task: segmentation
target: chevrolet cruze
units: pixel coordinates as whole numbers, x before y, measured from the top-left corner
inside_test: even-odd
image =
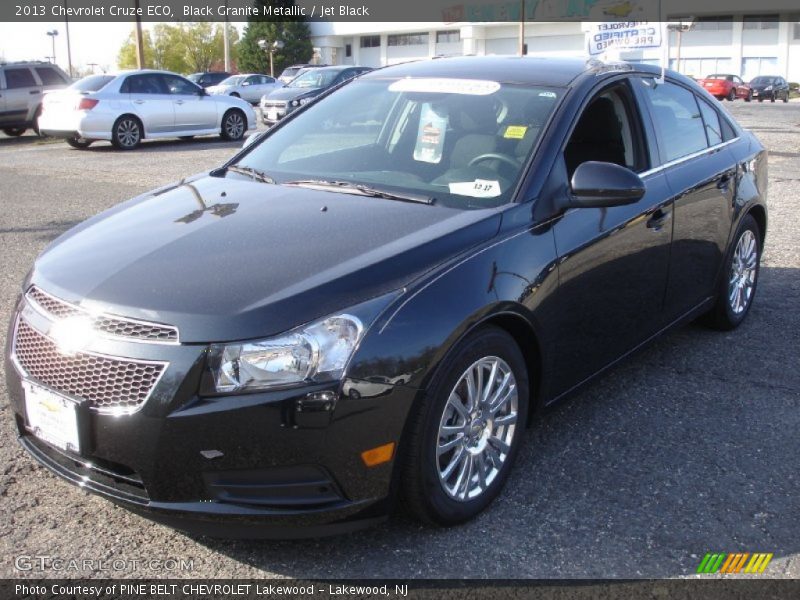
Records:
[[[536,422],[537,409],[556,401],[673,326],[700,318],[718,329],[734,329],[753,306],[766,227],[766,154],[762,145],[692,79],[644,65],[510,57],[467,57],[426,61],[377,70],[331,91],[283,120],[223,165],[132,199],[73,228],[43,251],[24,283],[9,330],[6,373],[19,440],[33,457],[65,479],[160,522],[218,536],[314,536],[353,529],[384,519],[398,498],[425,522],[447,526],[473,518],[502,491],[527,427]]]

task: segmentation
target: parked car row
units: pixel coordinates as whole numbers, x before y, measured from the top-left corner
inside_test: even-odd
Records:
[[[755,78],[748,83],[744,82],[741,77],[730,74],[713,74],[696,81],[712,95],[719,99],[733,101],[737,98],[744,99],[747,103],[756,98],[759,102],[768,99],[774,102],[778,99],[788,102],[790,95],[789,83],[781,76],[760,76]]]

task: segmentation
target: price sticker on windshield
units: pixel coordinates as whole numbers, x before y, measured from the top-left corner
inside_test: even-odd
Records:
[[[475,179],[474,181],[466,182],[456,182],[448,184],[450,193],[465,196],[480,198],[493,198],[499,196],[502,192],[498,181],[492,180]]]

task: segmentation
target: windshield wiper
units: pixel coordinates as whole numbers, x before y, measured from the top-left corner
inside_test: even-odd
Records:
[[[431,205],[435,203],[435,198],[422,195],[405,193],[401,194],[371,187],[371,186],[344,181],[334,180],[297,180],[283,183],[282,185],[316,188],[327,190],[331,190],[360,195],[401,201],[421,203]]]
[[[271,184],[275,184],[276,182],[272,177],[262,171],[259,170],[252,167],[244,166],[234,164],[211,171],[209,174],[214,177],[221,177],[228,172],[232,172],[251,177],[254,181]]]

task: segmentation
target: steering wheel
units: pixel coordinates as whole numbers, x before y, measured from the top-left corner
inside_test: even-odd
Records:
[[[488,160],[497,160],[505,163],[515,169],[519,169],[521,167],[521,163],[516,159],[509,155],[501,153],[485,153],[477,156],[468,162],[468,166],[473,166],[480,162]]]

